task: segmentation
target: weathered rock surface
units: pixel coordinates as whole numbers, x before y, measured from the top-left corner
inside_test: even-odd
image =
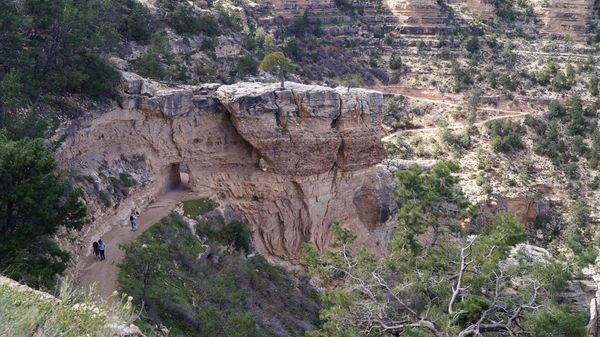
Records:
[[[455,4],[459,6],[463,10],[471,13],[482,18],[490,18],[495,14],[496,8],[495,4],[497,0],[448,0],[448,4]]]
[[[490,223],[498,212],[508,212],[516,214],[522,223],[533,223],[538,217],[547,215],[550,210],[550,203],[548,200],[531,197],[503,197],[499,196],[479,205],[479,209],[481,213],[480,226],[484,223]]]
[[[337,11],[333,0],[285,0],[271,0],[273,8],[278,15],[285,17],[294,17],[301,16],[306,11],[313,13],[331,13]]]
[[[390,215],[389,183],[392,174],[383,174],[376,164],[383,160],[384,152],[380,139],[382,135],[383,99],[380,93],[360,89],[332,88],[286,83],[286,90],[280,90],[276,84],[241,83],[229,86],[208,85],[170,88],[144,80],[142,87],[152,88],[152,94],[142,94],[137,83],[126,83],[125,89],[138,94],[127,94],[121,106],[110,111],[78,122],[57,154],[63,169],[83,178],[79,180],[89,196],[87,200],[92,222],[78,237],[78,243],[69,247],[77,255],[88,254],[88,243],[114,226],[126,223],[129,210],[135,206],[142,207],[179,181],[179,165],[185,164],[189,172],[189,189],[200,197],[210,197],[229,205],[245,218],[252,230],[258,252],[276,262],[301,264],[302,244],[311,241],[323,250],[331,238],[331,226],[336,221],[354,230],[362,243],[375,252],[385,252],[384,242],[391,229],[382,225]],[[114,186],[125,173],[135,182],[125,191]],[[267,170],[261,170],[258,165],[260,158],[267,162]],[[134,81],[139,81],[136,76],[127,76]]]
[[[400,18],[400,32],[411,34],[419,34],[430,35],[453,31],[448,25],[448,20],[442,13],[441,8],[436,0],[385,0],[385,4],[394,14]]]
[[[557,295],[559,302],[571,305],[574,311],[585,313],[589,313],[590,319],[588,326],[588,336],[597,336],[598,332],[597,306],[598,302],[599,281],[600,277],[593,267],[584,269],[583,274],[576,278],[569,281],[565,289]],[[547,263],[552,261],[553,257],[551,253],[543,248],[528,244],[519,244],[511,249],[509,257],[505,262],[507,267],[523,263],[530,266],[536,263]]]
[[[582,38],[585,34],[588,24],[593,17],[594,5],[594,0],[572,0],[568,1],[552,0],[533,0],[532,3],[536,16],[542,21],[544,30],[549,33],[553,33],[563,35],[568,35],[574,38]]]

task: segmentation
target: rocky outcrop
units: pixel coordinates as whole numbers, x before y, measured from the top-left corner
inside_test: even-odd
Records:
[[[384,2],[391,12],[400,18],[399,32],[409,34],[416,34],[433,35],[439,33],[447,33],[453,30],[448,24],[448,19],[442,13],[441,8],[436,0],[385,0]]]
[[[573,0],[569,1],[547,0],[533,0],[532,4],[534,8],[535,14],[542,22],[543,28],[546,32],[561,35],[568,35],[574,38],[583,38],[587,30],[587,25],[593,18],[594,0]]]
[[[497,0],[448,0],[448,3],[458,5],[462,10],[470,13],[474,15],[485,19],[489,19],[495,14],[496,8],[495,4]]]
[[[508,212],[516,214],[522,223],[534,223],[538,217],[542,217],[548,215],[550,208],[550,203],[548,200],[531,197],[506,197],[498,196],[498,197],[491,199],[484,203],[481,203],[478,207],[481,214],[479,226],[485,223],[491,223],[495,215],[499,212]]]
[[[569,280],[566,286],[560,293],[556,294],[559,303],[567,303],[574,311],[582,313],[589,314],[589,321],[587,327],[589,337],[596,337],[598,334],[598,316],[597,309],[599,292],[598,282],[600,279],[594,265],[584,269],[582,275],[578,275],[573,279]],[[537,263],[545,264],[551,262],[556,262],[552,254],[547,250],[541,247],[522,243],[512,248],[509,257],[503,264],[506,267],[514,266],[522,264],[530,267]]]
[[[120,108],[77,122],[57,155],[63,170],[86,179],[80,179],[87,192],[92,223],[79,237],[77,244],[69,248],[75,251],[114,226],[126,223],[129,210],[135,206],[142,207],[179,181],[179,167],[186,165],[189,175],[189,189],[199,197],[211,197],[234,208],[245,219],[252,230],[258,251],[273,261],[294,264],[301,263],[303,242],[312,242],[323,250],[331,238],[331,227],[336,221],[354,230],[362,243],[375,252],[385,252],[384,242],[391,229],[383,225],[389,216],[390,201],[388,183],[392,175],[383,173],[376,166],[383,158],[384,152],[380,139],[382,135],[383,99],[380,93],[366,90],[312,86],[286,82],[286,88],[282,90],[275,84],[242,83],[226,86],[215,85],[170,87],[145,81],[140,85],[136,76],[126,73],[124,86],[126,94]],[[123,167],[135,167],[125,198],[111,198],[108,204],[95,201],[99,193],[111,194],[110,184],[127,172]],[[135,166],[125,166],[124,161],[130,162],[137,159]],[[88,253],[86,248],[75,255]],[[259,161],[265,163],[262,170]]]
[[[288,18],[302,16],[305,11],[311,13],[333,13],[337,10],[333,0],[285,0],[271,0],[273,8],[276,14]]]

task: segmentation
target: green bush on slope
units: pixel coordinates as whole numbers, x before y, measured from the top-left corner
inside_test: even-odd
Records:
[[[11,141],[0,135],[0,208],[0,271],[12,278],[38,288],[53,289],[56,275],[63,272],[69,260],[69,254],[61,250],[52,238],[60,226],[68,228],[78,228],[82,226],[86,210],[84,206],[79,200],[79,190],[70,190],[67,183],[54,173],[56,163],[52,153],[42,145],[41,140],[31,140]]]
[[[149,229],[137,240],[126,247],[127,255],[122,264],[119,276],[120,286],[134,297],[134,302],[144,308],[142,320],[139,324],[149,330],[149,326],[163,324],[169,328],[172,336],[228,336],[268,336],[277,331],[294,336],[302,335],[306,326],[313,325],[318,319],[318,295],[308,284],[307,280],[299,280],[281,268],[272,266],[259,256],[247,258],[238,251],[220,252],[218,238],[232,236],[223,230],[211,229],[207,244],[212,247],[207,251],[190,229],[177,215],[171,215]],[[205,228],[198,228],[199,233],[210,232]]]
[[[97,337],[111,336],[124,331],[136,317],[130,298],[124,296],[108,304],[97,304],[92,298],[92,294],[88,292],[81,292],[72,288],[69,280],[63,280],[58,290],[58,299],[28,289],[16,288],[9,285],[10,281],[0,277],[0,336],[21,337],[39,335],[50,337],[78,337],[82,336]]]

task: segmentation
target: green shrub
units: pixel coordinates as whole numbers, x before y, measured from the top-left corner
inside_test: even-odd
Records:
[[[131,300],[124,296],[120,298],[111,298],[109,302],[98,304],[93,294],[74,289],[68,280],[63,280],[57,292],[60,303],[55,302],[36,293],[25,289],[12,288],[5,284],[0,284],[0,336],[52,336],[75,337],[83,336],[96,337],[112,336],[118,334],[121,326],[127,326],[132,323],[136,316],[133,311]]]
[[[280,267],[271,266],[260,256],[246,258],[237,251],[225,252],[212,248],[207,252],[187,224],[175,215],[171,215],[149,229],[138,239],[125,247],[126,256],[120,267],[119,282],[122,288],[134,298],[133,303],[141,305],[142,321],[139,326],[162,324],[168,327],[172,336],[211,337],[252,336],[268,336],[273,334],[271,322],[286,322],[277,329],[291,336],[302,336],[307,328],[318,321],[318,295],[305,279],[298,279]],[[226,241],[239,239],[240,225],[234,225],[232,229],[218,235]],[[211,236],[205,244],[212,246],[219,243]]]
[[[235,69],[235,74],[238,78],[242,79],[250,75],[256,75],[258,71],[258,67],[259,63],[252,55],[246,55],[238,59],[237,65]]]
[[[169,13],[167,21],[170,26],[179,34],[196,34],[203,33],[209,36],[215,36],[220,33],[218,21],[212,15],[198,15],[190,5],[182,4],[177,7],[173,12]]]
[[[568,337],[582,337],[586,336],[586,330],[585,326],[587,320],[584,313],[572,313],[568,307],[549,304],[541,310],[535,312],[527,313],[523,324],[524,330],[533,337],[561,336]]]
[[[458,324],[464,327],[476,322],[481,315],[482,312],[489,308],[490,304],[486,298],[482,296],[475,296],[477,295],[468,297],[465,301],[461,302],[457,305],[458,313],[457,318]]]
[[[595,176],[589,186],[591,190],[597,190],[600,186],[600,176]]]
[[[525,132],[524,128],[521,124],[508,120],[494,120],[486,124],[489,130],[490,142],[494,151],[507,153],[515,150],[519,150],[523,148],[522,138]]]
[[[390,57],[389,64],[390,69],[394,70],[398,70],[401,69],[402,65],[402,60],[400,56],[400,55],[394,53],[394,54]]]
[[[238,251],[248,253],[250,252],[251,237],[250,233],[246,227],[242,224],[238,222],[234,222],[217,231],[212,231],[209,237],[214,239],[221,244],[226,245],[231,245]]]
[[[589,81],[589,85],[590,94],[595,97],[597,97],[599,94],[599,84],[600,80],[599,80],[598,76],[595,75],[591,77]]]
[[[541,128],[543,130],[543,134],[537,139],[534,148],[534,150],[537,154],[548,157],[552,161],[554,165],[560,165],[569,161],[570,157],[566,155],[568,153],[569,147],[562,137],[558,127],[558,121],[554,120],[547,124],[545,122]]]
[[[471,84],[472,80],[468,73],[464,70],[456,60],[453,60],[451,66],[452,72],[452,76],[454,81],[453,86],[453,91],[456,93],[460,92],[463,88]]]
[[[197,199],[185,201],[183,202],[183,206],[184,214],[188,217],[193,219],[197,219],[201,215],[205,214],[219,207],[218,203],[208,198],[202,199]]]
[[[579,178],[579,172],[578,174],[579,165],[576,163],[572,162],[567,164],[564,169],[567,177],[572,180],[575,179]]]
[[[547,124],[541,119],[531,115],[527,115],[524,120],[524,124],[534,130],[538,136],[543,136],[545,133],[547,128]]]
[[[468,149],[471,147],[471,139],[470,135],[466,132],[465,133],[456,135],[450,130],[446,128],[442,128],[440,132],[440,138],[443,143],[451,147],[452,150],[457,151]]]
[[[510,74],[504,73],[498,78],[498,83],[505,89],[509,91],[515,91],[517,88],[518,90],[519,82],[516,77]]]
[[[15,69],[21,76],[24,87],[29,88],[36,100],[42,97],[39,93],[78,93],[98,98],[116,98],[117,94],[115,89],[119,79],[117,72],[101,57],[102,53],[113,50],[118,40],[114,28],[119,17],[112,15],[113,3],[89,0],[37,1],[22,2],[4,1],[0,4],[2,32],[0,39],[0,82],[9,69]]]
[[[160,57],[157,53],[153,51],[149,51],[144,54],[136,60],[134,66],[137,72],[141,75],[148,78],[160,80],[164,78],[167,73],[161,61]]]
[[[474,36],[469,39],[466,45],[466,50],[471,54],[478,52],[480,48],[479,44],[479,40],[477,36]]]
[[[238,13],[233,11],[231,7],[226,7],[221,1],[214,9],[218,12],[219,16],[219,21],[226,27],[232,30],[237,32],[242,30],[242,19]]]
[[[62,274],[69,261],[69,254],[61,250],[53,239],[54,235],[62,225],[68,229],[77,229],[83,225],[86,209],[79,199],[81,192],[73,189],[55,173],[56,162],[52,153],[44,147],[41,141],[28,139],[17,141],[11,141],[0,135],[0,206],[0,212],[0,270],[6,275],[16,280],[38,288],[53,289],[57,274]]]
[[[137,1],[126,1],[130,8],[130,12],[123,21],[123,30],[128,38],[142,44],[149,42],[153,29],[153,21],[149,9],[143,4]]]
[[[292,60],[299,61],[303,58],[303,53],[298,43],[297,39],[293,38],[286,38],[284,42],[283,49],[284,54],[290,57],[291,57]]]

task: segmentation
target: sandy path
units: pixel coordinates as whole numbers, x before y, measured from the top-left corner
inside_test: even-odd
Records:
[[[119,287],[118,282],[118,274],[119,270],[118,266],[125,257],[125,253],[120,246],[131,242],[137,238],[152,225],[159,221],[170,213],[178,202],[194,198],[194,195],[183,189],[171,191],[161,196],[153,203],[143,209],[138,220],[138,227],[136,232],[132,232],[127,218],[127,225],[117,225],[110,231],[102,236],[102,239],[107,245],[105,261],[100,261],[95,256],[91,255],[84,258],[84,263],[79,280],[78,285],[86,288],[95,283],[95,289],[98,296],[105,299],[109,297]]]
[[[382,141],[387,141],[391,140],[395,136],[400,134],[411,133],[423,133],[439,131],[442,127],[432,127],[430,128],[423,128],[409,129],[399,130],[386,136],[382,138]],[[528,115],[533,114],[530,112],[521,112],[517,113],[491,117],[485,120],[471,124],[475,126],[483,125],[489,121],[505,119],[514,119],[523,118]],[[465,128],[469,126],[468,124],[456,124],[445,127],[452,130]]]

